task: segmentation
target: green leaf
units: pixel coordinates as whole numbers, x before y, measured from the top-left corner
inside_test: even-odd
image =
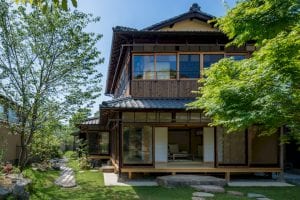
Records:
[[[72,4],[76,9],[77,7],[77,0],[72,0]]]
[[[62,9],[66,11],[68,10],[68,0],[62,0]]]

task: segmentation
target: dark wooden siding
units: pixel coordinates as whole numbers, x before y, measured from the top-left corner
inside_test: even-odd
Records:
[[[186,97],[193,97],[197,96],[191,91],[195,91],[198,89],[198,85],[197,80],[132,80],[131,83],[131,96],[134,97],[177,97],[181,98]]]

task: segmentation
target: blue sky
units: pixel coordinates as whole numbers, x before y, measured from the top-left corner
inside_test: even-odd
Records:
[[[226,11],[224,4],[224,0],[78,0],[78,10],[82,11],[86,13],[90,13],[96,16],[100,16],[102,20],[97,24],[91,24],[86,31],[98,33],[104,35],[97,46],[101,52],[102,56],[105,60],[104,63],[98,66],[99,71],[103,74],[103,79],[100,84],[104,87],[102,93],[104,93],[107,72],[107,68],[109,60],[112,35],[112,28],[118,25],[141,29],[166,19],[170,18],[188,11],[190,7],[193,3],[198,3],[202,11],[218,17],[225,15]],[[101,102],[110,99],[102,94],[92,109],[93,113],[97,111]],[[235,0],[226,0],[229,6],[233,7],[235,3]]]

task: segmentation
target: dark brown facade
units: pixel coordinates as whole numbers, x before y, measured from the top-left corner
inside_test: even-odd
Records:
[[[197,5],[193,5],[188,12],[141,30],[124,27],[117,27],[113,29],[113,38],[105,94],[114,97],[111,101],[103,102],[100,106],[100,116],[99,127],[102,127],[104,132],[109,132],[110,140],[110,156],[116,171],[120,173],[128,173],[130,178],[133,173],[144,172],[196,172],[225,173],[229,180],[230,173],[241,172],[281,172],[280,153],[282,149],[279,145],[277,136],[265,138],[258,138],[255,129],[250,128],[239,133],[227,135],[222,127],[210,127],[210,119],[205,116],[201,110],[187,110],[187,104],[195,100],[197,94],[193,92],[198,90],[201,86],[197,80],[205,78],[205,70],[220,59],[227,57],[237,60],[248,58],[255,49],[251,43],[241,47],[225,47],[229,40],[225,35],[208,23],[214,17],[201,11]],[[267,152],[262,148],[263,144],[269,147]]]

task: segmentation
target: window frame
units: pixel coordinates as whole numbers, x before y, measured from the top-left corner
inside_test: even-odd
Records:
[[[246,59],[250,57],[249,53],[247,52],[231,52],[217,51],[209,52],[205,51],[201,52],[192,52],[194,51],[188,52],[183,52],[177,51],[179,52],[169,52],[163,53],[165,52],[151,53],[141,53],[135,52],[131,53],[131,57],[132,63],[131,68],[132,73],[131,80],[140,81],[159,81],[180,80],[198,80],[202,78],[204,78],[204,72],[206,68],[204,66],[204,55],[210,55],[223,54],[224,58],[228,57],[229,56],[240,55],[244,55]],[[174,79],[157,79],[156,62],[156,56],[160,56],[161,55],[175,55],[176,57],[176,78]],[[134,76],[134,64],[133,59],[134,61],[134,56],[154,56],[154,79],[136,79]],[[200,77],[198,78],[180,78],[180,63],[179,58],[180,60],[180,55],[199,55],[200,63],[200,67],[199,65],[200,71]]]

